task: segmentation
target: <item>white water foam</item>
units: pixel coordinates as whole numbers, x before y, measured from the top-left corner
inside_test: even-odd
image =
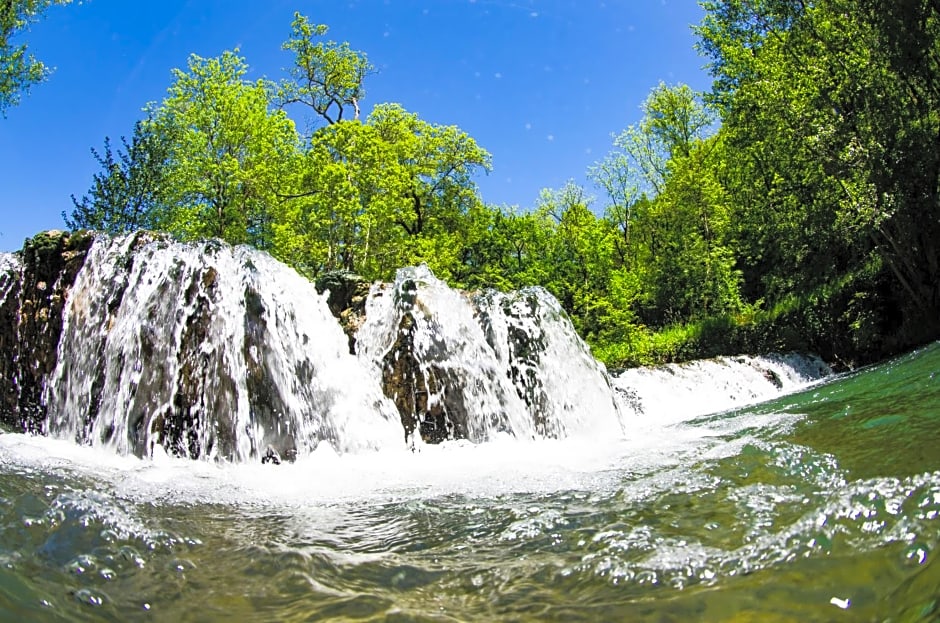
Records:
[[[459,401],[466,410],[467,435],[470,440],[478,442],[493,438],[500,433],[507,433],[521,439],[532,439],[537,436],[532,420],[525,406],[486,340],[467,296],[450,288],[434,276],[426,266],[400,269],[393,284],[387,288],[374,287],[367,303],[366,320],[357,335],[357,351],[361,360],[373,366],[376,375],[381,376],[383,363],[399,334],[399,327],[404,314],[410,314],[414,324],[413,352],[427,379],[433,374],[432,369],[445,377],[444,386],[435,393],[431,387],[423,388],[431,393],[428,404],[444,403],[443,389],[459,393]]]
[[[541,424],[542,433],[550,437],[582,436],[588,438],[619,438],[628,432],[624,425],[620,405],[615,398],[605,367],[591,356],[588,346],[578,335],[557,299],[539,286],[507,294],[489,290],[475,300],[480,310],[477,320],[482,320],[487,331],[488,341],[502,365],[513,372],[518,393],[529,397],[529,408],[533,418]]]
[[[402,444],[394,406],[382,395],[376,382],[348,351],[346,339],[321,297],[306,279],[261,252],[213,243],[187,245],[161,240],[140,244],[135,235],[111,241],[103,237],[95,242],[70,294],[56,367],[45,388],[49,434],[127,453],[148,454],[158,445],[168,446],[173,418],[188,420],[192,425],[169,449],[182,455],[246,460],[261,455],[270,444],[293,446],[299,454],[312,451],[324,440],[344,452],[370,450]],[[249,395],[250,365],[255,371],[265,405]]]
[[[832,374],[831,369],[817,357],[794,354],[783,355],[723,357],[680,364],[671,364],[655,367],[629,369],[614,377],[612,381],[627,409],[641,417],[643,421],[664,424],[679,422],[705,415],[764,401],[799,390]]]
[[[518,439],[563,438],[573,435],[592,437],[621,437],[624,433],[620,411],[604,367],[592,357],[555,298],[539,287],[506,294],[490,291],[473,296],[451,289],[423,266],[398,270],[395,282],[387,287],[375,285],[367,302],[366,319],[357,336],[358,355],[379,374],[393,348],[405,315],[414,326],[414,354],[426,380],[433,375],[451,380],[444,390],[424,387],[431,394],[429,404],[448,404],[466,412],[467,437],[476,443],[508,434]]]
[[[367,301],[365,322],[357,334],[358,357],[348,353],[348,341],[321,296],[307,280],[266,254],[213,241],[187,245],[142,234],[115,239],[96,238],[69,294],[55,369],[46,381],[43,399],[48,411],[46,433],[137,457],[163,452],[193,458],[245,461],[286,454],[295,459],[316,452],[400,451],[405,447],[401,415],[382,390],[390,367],[399,356],[412,357],[425,378],[428,410],[442,408],[452,430],[442,438],[464,437],[473,442],[578,438],[591,442],[635,436],[636,423],[623,421],[628,408],[644,415],[644,422],[668,423],[766,398],[796,387],[824,371],[819,360],[743,357],[625,372],[612,384],[603,366],[594,360],[555,299],[539,287],[506,294],[491,291],[473,295],[450,289],[424,266],[401,269],[393,285],[375,285]],[[16,256],[0,256],[0,267],[14,273],[21,269]]]
[[[18,255],[10,253],[0,253],[0,304],[2,304],[11,291],[14,284],[21,281],[22,261]]]

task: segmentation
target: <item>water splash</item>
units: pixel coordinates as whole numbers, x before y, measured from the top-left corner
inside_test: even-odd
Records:
[[[517,393],[524,401],[538,433],[543,437],[556,438],[581,435],[597,438],[618,438],[625,432],[619,403],[615,400],[610,381],[603,365],[596,361],[555,298],[541,287],[529,287],[513,293],[502,293],[490,290],[477,296],[474,301],[478,311],[477,318],[484,330],[487,341],[508,373]]]
[[[473,296],[450,289],[424,266],[399,270],[392,286],[374,288],[367,303],[366,320],[358,335],[358,354],[382,376],[386,393],[396,401],[408,435],[415,431],[427,442],[455,438],[483,442],[505,433],[519,439],[562,438],[576,432],[604,432],[622,435],[620,416],[604,367],[595,361],[554,298],[538,287],[510,294],[489,291]]]
[[[423,266],[400,269],[393,284],[374,284],[365,305],[365,318],[354,337],[344,335],[323,297],[307,280],[264,253],[215,241],[182,244],[149,233],[116,238],[82,238],[91,247],[56,297],[62,306],[62,330],[33,348],[48,360],[33,376],[31,401],[16,400],[3,414],[24,419],[22,403],[37,412],[27,414],[32,430],[141,457],[163,452],[182,457],[241,461],[294,459],[327,444],[338,453],[392,449],[451,440],[489,443],[501,437],[517,439],[621,439],[627,432],[622,414],[634,411],[672,421],[768,397],[819,376],[825,367],[817,360],[738,358],[625,373],[612,382],[603,365],[594,360],[556,299],[541,288],[471,294],[451,289]],[[18,284],[30,278],[17,255],[0,255],[0,316],[18,315]]]
[[[765,356],[749,356],[723,357],[680,364],[671,364],[649,368],[637,368],[624,371],[611,380],[626,409],[649,420],[664,424],[752,404],[803,388],[808,384],[830,376],[832,370],[817,357],[794,354],[773,354]]]
[[[150,454],[158,444],[175,455],[239,460],[287,457],[308,453],[326,441],[342,452],[386,447],[400,439],[394,409],[364,368],[348,353],[346,338],[310,282],[263,253],[212,241],[186,245],[139,234],[113,240],[96,240],[71,292],[55,370],[46,385],[47,433],[88,444],[109,446],[121,453]]]
[[[357,345],[359,358],[371,365],[401,412],[406,434],[421,433],[414,438],[432,441],[455,438],[481,442],[503,433],[524,439],[535,438],[536,430],[525,406],[486,340],[469,298],[435,278],[426,266],[400,269],[393,284],[388,287],[374,286],[366,306],[366,321],[359,331]]]
[[[22,262],[19,256],[11,253],[0,253],[0,307],[3,307],[6,302],[8,296],[15,291],[15,287],[21,280],[21,276],[23,267]]]

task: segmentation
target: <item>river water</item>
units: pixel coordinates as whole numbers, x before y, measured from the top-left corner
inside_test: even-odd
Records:
[[[695,415],[694,396],[667,416],[628,415],[625,438],[518,441],[510,439],[339,455],[324,446],[293,464],[234,464],[156,456],[140,459],[49,438],[0,433],[0,620],[82,621],[333,620],[366,621],[935,621],[940,619],[940,378],[940,345],[933,345],[890,362],[830,380],[769,402],[709,415]]]

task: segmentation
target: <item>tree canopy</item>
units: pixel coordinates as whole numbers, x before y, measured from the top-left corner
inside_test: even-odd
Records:
[[[833,360],[866,361],[940,335],[940,70],[940,5],[930,0],[906,0],[888,6],[869,0],[708,0],[697,33],[715,83],[704,95],[682,84],[654,86],[641,109],[641,118],[615,135],[610,153],[587,172],[599,195],[573,182],[543,191],[530,208],[486,205],[473,180],[491,167],[491,155],[457,126],[433,123],[395,103],[377,103],[364,115],[365,82],[373,68],[366,55],[347,44],[324,40],[328,28],[296,13],[284,49],[293,58],[284,81],[249,80],[248,62],[233,50],[214,58],[191,57],[186,68],[176,70],[164,100],[147,105],[144,117],[116,150],[108,139],[93,155],[102,169],[66,220],[69,225],[121,232],[141,227],[161,229],[183,239],[210,236],[261,247],[312,278],[333,270],[354,271],[370,279],[387,279],[400,266],[422,262],[456,286],[512,288],[538,283],[554,293],[599,357],[616,366],[758,350],[812,349]],[[287,110],[312,113],[313,121],[299,134]]]

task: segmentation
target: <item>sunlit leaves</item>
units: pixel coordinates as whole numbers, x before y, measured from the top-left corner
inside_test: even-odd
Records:
[[[104,151],[91,150],[102,171],[93,175],[93,183],[87,194],[79,200],[72,196],[74,206],[71,216],[62,213],[66,223],[71,229],[88,228],[116,235],[140,229],[162,229],[167,218],[166,189],[170,151],[173,141],[170,137],[156,133],[158,128],[152,123],[139,121],[135,124],[130,143],[122,136],[122,147],[114,151],[108,138],[104,142]]]
[[[394,103],[377,106],[365,123],[357,120],[343,121],[318,129],[310,139],[310,148],[303,161],[303,180],[300,195],[286,204],[283,220],[276,225],[275,254],[301,266],[308,273],[343,268],[371,278],[388,278],[401,265],[426,262],[442,276],[466,274],[459,266],[468,255],[464,250],[473,240],[473,217],[480,201],[472,177],[477,170],[488,167],[489,155],[459,128],[428,123]]]
[[[9,108],[18,104],[23,93],[28,91],[31,86],[45,79],[51,70],[39,60],[30,55],[26,43],[16,43],[20,36],[31,24],[36,22],[50,6],[69,4],[70,0],[6,0],[0,4],[0,114],[4,115]]]
[[[755,296],[786,297],[796,292],[809,301],[832,308],[830,333],[849,335],[854,348],[878,348],[877,341],[897,332],[902,317],[910,334],[919,334],[934,324],[940,302],[940,249],[940,152],[937,148],[940,98],[940,6],[928,0],[906,0],[894,3],[840,0],[717,0],[704,3],[707,15],[699,31],[715,79],[714,98],[723,112],[722,138],[730,150],[722,176],[732,200],[746,280]]]
[[[289,186],[290,166],[295,158],[297,139],[293,124],[283,111],[270,109],[271,85],[262,79],[251,83],[244,79],[248,67],[237,53],[228,51],[215,58],[189,57],[188,71],[174,70],[174,81],[162,103],[150,106],[151,123],[158,134],[172,137],[167,176],[167,195],[171,208],[165,227],[182,238],[216,236],[233,243],[247,242],[264,249],[270,245],[271,211],[279,195]]]
[[[299,103],[308,107],[324,120],[331,124],[350,117],[348,113],[351,109],[353,119],[358,119],[360,114],[360,103],[365,94],[363,80],[374,69],[364,53],[353,50],[347,42],[340,43],[318,40],[327,34],[328,26],[312,24],[306,16],[296,12],[291,27],[291,37],[281,46],[295,56],[293,66],[288,70],[291,78],[282,82],[279,88],[278,97],[282,105]]]

